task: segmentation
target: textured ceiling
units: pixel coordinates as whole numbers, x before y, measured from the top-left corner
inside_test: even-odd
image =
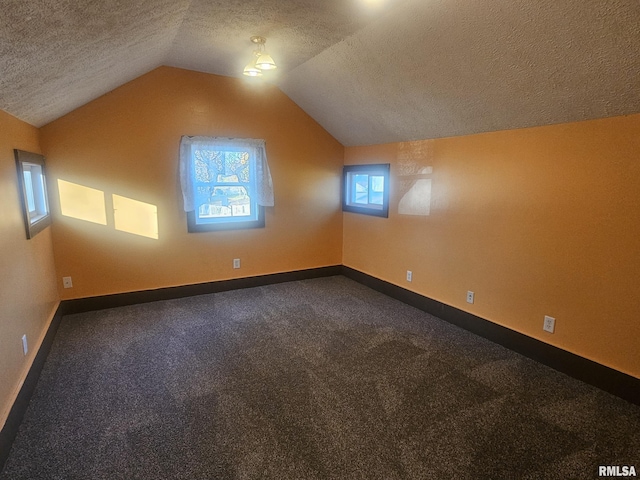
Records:
[[[80,1],[58,0],[1,0],[0,29],[0,108],[29,123],[40,126],[147,72],[163,63],[191,1],[185,0],[88,0]]]
[[[383,14],[386,9],[380,8],[367,11],[357,7],[359,3],[366,0],[194,0],[191,5],[178,31],[172,48],[168,53],[165,64],[172,66],[232,76],[238,75],[251,58],[252,46],[248,38],[256,34],[267,38],[268,51],[277,61],[278,69],[274,74],[288,71],[315,56],[332,45],[355,33],[370,21]],[[388,0],[388,5],[399,4],[399,0]],[[274,81],[276,76],[270,74],[270,80]]]
[[[42,125],[162,64],[237,77],[251,54],[250,35],[263,35],[279,67],[270,79],[346,146],[440,137],[581,120],[640,112],[640,0],[378,0],[378,7],[365,7],[365,0],[2,0],[0,7],[0,108],[34,125]]]
[[[549,124],[640,112],[640,1],[565,0],[561,1],[499,0],[432,0],[407,2],[389,13],[382,22],[374,23],[328,49],[288,74],[280,88],[345,145],[354,145],[440,137]]]

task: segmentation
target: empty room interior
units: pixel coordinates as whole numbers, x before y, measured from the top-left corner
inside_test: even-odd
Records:
[[[635,474],[640,467],[640,24],[638,0],[595,1],[305,0],[5,1],[0,6],[0,261],[0,478],[594,478]]]

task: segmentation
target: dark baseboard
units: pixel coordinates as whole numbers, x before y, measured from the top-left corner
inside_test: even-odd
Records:
[[[58,307],[54,315],[40,347],[35,357],[32,365],[10,411],[4,427],[0,431],[0,472],[1,472],[8,458],[11,447],[19,429],[20,425],[28,407],[29,403],[38,381],[39,377],[52,345],[58,328],[63,316],[62,302]]]
[[[640,379],[636,378],[509,329],[471,314],[345,266],[328,266],[312,269],[167,288],[63,301],[59,306],[4,426],[0,432],[0,471],[2,471],[47,357],[63,315],[143,303],[260,286],[286,282],[338,275],[343,275],[366,286],[458,326],[557,370],[640,406]]]
[[[0,473],[9,455],[10,450],[30,401],[45,362],[50,350],[59,325],[64,315],[151,302],[254,287],[285,282],[340,275],[342,271],[341,265],[335,265],[310,269],[198,284],[95,297],[62,301],[59,306],[54,316],[40,348],[10,412],[4,427],[0,431]]]
[[[343,275],[357,282],[485,338],[570,376],[601,389],[640,406],[640,379],[634,377],[507,328],[443,303],[410,291],[343,265],[342,270]]]
[[[255,287],[286,282],[338,275],[342,273],[342,267],[338,265],[273,274],[188,285],[125,293],[69,300],[62,301],[64,315],[151,302],[156,301],[174,299],[205,294]]]

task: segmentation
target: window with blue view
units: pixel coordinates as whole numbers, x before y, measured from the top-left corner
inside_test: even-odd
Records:
[[[388,194],[389,172],[389,164],[372,164],[368,165],[355,165],[345,166],[343,170],[343,211],[386,217],[388,216]]]
[[[25,224],[27,238],[30,239],[45,228],[51,223],[45,178],[44,159],[43,155],[16,149],[14,153],[20,183],[19,188],[22,200],[22,207]]]
[[[196,224],[202,224],[254,220],[258,219],[258,210],[253,192],[255,188],[255,178],[251,175],[252,171],[249,153],[245,151],[215,150],[210,150],[194,147],[193,152],[195,175],[195,193],[197,209]]]
[[[184,137],[181,141],[181,179],[189,232],[204,232],[213,230],[264,227],[264,205],[273,205],[272,183],[266,159],[263,140],[241,139],[229,139],[213,137]]]

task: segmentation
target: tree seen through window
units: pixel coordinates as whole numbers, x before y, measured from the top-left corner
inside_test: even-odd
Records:
[[[251,199],[249,194],[250,172],[249,152],[240,151],[222,151],[199,149],[194,151],[196,186],[197,190],[196,194],[199,218],[203,220],[221,218],[251,216]]]

